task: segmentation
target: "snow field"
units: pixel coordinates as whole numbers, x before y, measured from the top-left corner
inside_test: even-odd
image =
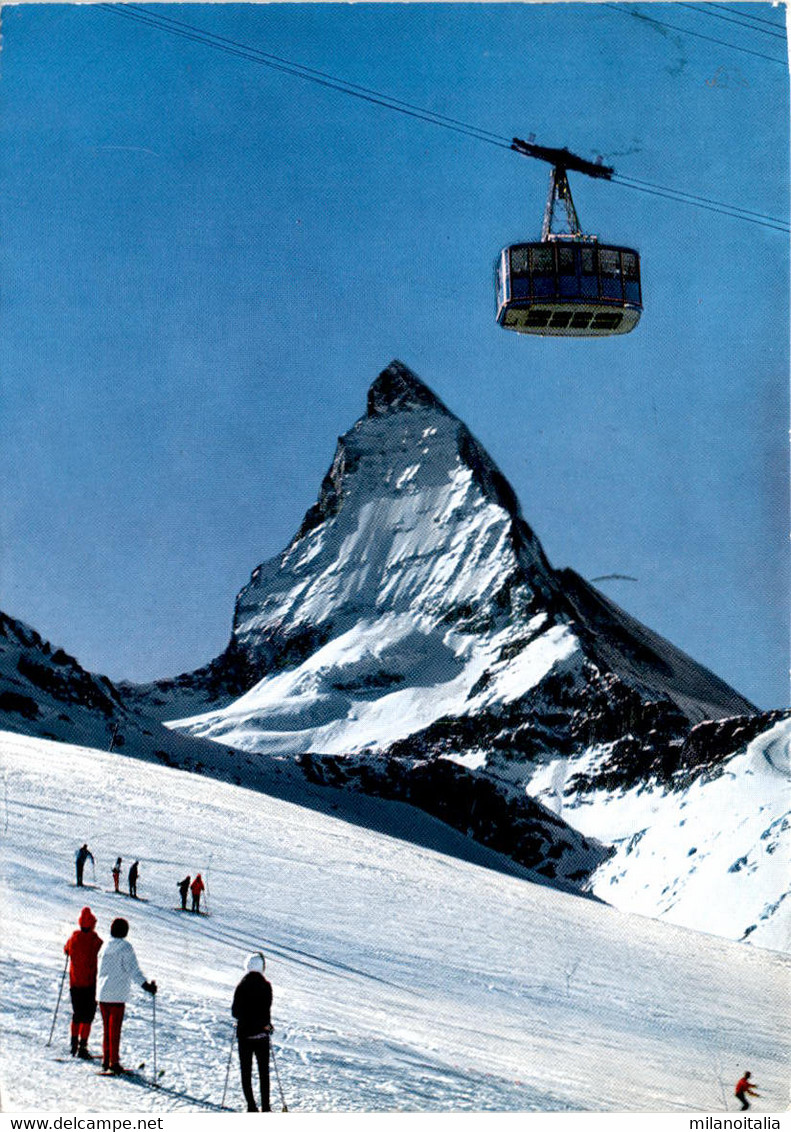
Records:
[[[755,739],[714,777],[704,774],[683,792],[642,787],[618,794],[599,792],[587,794],[563,793],[567,777],[587,768],[578,761],[557,760],[540,769],[528,784],[528,792],[582,833],[616,845],[616,853],[596,870],[591,883],[592,891],[607,902],[640,914],[659,917],[680,925],[697,925],[707,932],[785,952],[791,951],[791,896],[789,889],[791,850],[791,720],[781,721]],[[591,763],[607,751],[591,749]]]
[[[231,1034],[230,1000],[249,950],[263,948],[273,986],[277,1057],[290,1110],[720,1111],[733,1106],[732,1083],[747,1066],[762,1087],[755,1111],[781,1111],[788,1102],[789,1037],[786,1024],[791,963],[781,956],[664,925],[561,893],[248,790],[131,759],[9,733],[0,733],[4,785],[2,882],[2,1098],[5,1111],[216,1110],[221,1098]],[[45,1047],[63,964],[62,947],[84,902],[94,908],[104,940],[114,915],[124,914],[144,973],[157,980],[158,1066],[165,1069],[161,1090],[92,1075],[89,1065],[52,1060],[68,1047],[68,1004],[65,993],[51,1050]],[[151,1064],[151,1000],[140,990],[128,1007],[121,1048],[125,1065]],[[209,918],[178,913],[176,881],[199,870],[209,879]],[[111,893],[110,867],[120,852],[126,866],[140,857],[139,903]],[[99,889],[73,889],[73,852],[86,839],[96,857]],[[239,1075],[234,1062],[228,1103],[240,1109]],[[90,1045],[100,1048],[101,1024],[96,1023]]]

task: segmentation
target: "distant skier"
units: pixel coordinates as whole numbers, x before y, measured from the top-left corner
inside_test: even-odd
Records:
[[[135,861],[129,870],[128,877],[129,893],[130,897],[137,898],[137,883],[139,871],[139,861],[135,859]]]
[[[76,883],[78,887],[83,887],[83,874],[86,861],[90,859],[95,868],[94,859],[86,843],[77,851],[75,856],[76,876]]]
[[[87,1044],[96,1010],[97,958],[103,942],[95,931],[96,918],[88,906],[82,909],[78,918],[79,930],[74,931],[65,944],[64,951],[69,957],[69,976],[72,1005],[71,1038],[71,1056],[91,1060]]]
[[[751,1073],[747,1070],[737,1083],[734,1090],[736,1098],[740,1100],[742,1105],[741,1111],[745,1111],[751,1107],[747,1099],[747,1095],[758,1097],[757,1088],[751,1081]]]
[[[192,896],[191,912],[195,913],[200,913],[200,907],[201,893],[205,890],[205,886],[201,876],[201,874],[197,874],[190,887]]]
[[[126,1003],[130,994],[132,980],[137,981],[145,991],[153,995],[157,994],[157,985],[154,980],[148,981],[141,970],[133,947],[127,939],[129,924],[124,918],[116,918],[111,925],[111,938],[102,955],[98,979],[99,1001],[103,1024],[103,1071],[119,1075],[124,1072],[120,1059],[120,1038]]]
[[[232,1015],[237,1021],[237,1037],[242,1088],[249,1112],[258,1111],[252,1087],[252,1062],[255,1055],[259,1075],[262,1112],[270,1112],[269,1077],[270,1035],[273,1029],[271,1021],[272,986],[264,976],[265,960],[261,952],[249,956],[246,966],[247,972],[236,987],[232,1005]]]
[[[190,886],[191,878],[188,874],[183,880],[179,882],[177,886],[180,894],[182,910],[187,910],[187,899]]]
[[[114,885],[114,889],[117,894],[120,890],[119,887],[121,872],[122,859],[119,855],[112,870],[112,874]]]

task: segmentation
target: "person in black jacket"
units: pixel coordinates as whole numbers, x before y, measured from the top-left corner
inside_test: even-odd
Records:
[[[271,1112],[269,1092],[269,1038],[272,1031],[271,1018],[272,986],[264,976],[265,958],[261,953],[255,953],[247,960],[246,973],[237,986],[233,997],[232,1014],[237,1021],[237,1036],[242,1088],[249,1112],[258,1111],[252,1088],[252,1061],[255,1054],[259,1074],[262,1112]]]
[[[187,907],[187,897],[190,886],[191,878],[188,874],[182,881],[178,882],[177,888],[178,887],[181,899],[181,908],[186,911]]]
[[[83,879],[84,868],[87,860],[90,859],[95,869],[95,861],[86,843],[78,850],[75,856],[76,876],[76,886],[80,887],[84,886]]]

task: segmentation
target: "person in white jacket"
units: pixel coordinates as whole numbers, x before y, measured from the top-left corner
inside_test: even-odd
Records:
[[[98,973],[98,996],[103,1025],[103,1071],[118,1074],[125,1072],[119,1060],[121,1027],[133,980],[154,996],[157,992],[156,981],[148,981],[140,968],[133,946],[126,938],[129,930],[129,923],[124,918],[117,918],[112,922],[110,931],[111,937],[103,952]]]

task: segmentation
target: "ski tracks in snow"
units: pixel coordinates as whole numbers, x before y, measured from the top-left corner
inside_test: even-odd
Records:
[[[227,1104],[241,1107],[230,1004],[246,952],[264,947],[274,989],[275,1048],[289,1111],[576,1110],[661,1111],[717,1108],[721,1094],[710,1051],[701,1044],[701,1018],[715,1038],[723,1074],[740,1071],[746,1054],[770,1105],[784,1103],[789,1053],[787,1032],[778,1014],[778,996],[787,985],[787,965],[776,956],[663,925],[544,888],[280,800],[117,756],[6,734],[0,740],[12,795],[32,796],[46,810],[13,810],[2,854],[3,904],[10,930],[2,935],[4,1099],[6,1111],[163,1111],[220,1105],[229,1052],[233,1054]],[[45,1049],[63,965],[62,948],[86,899],[92,905],[105,940],[110,919],[122,907],[144,973],[157,981],[158,1065],[166,1070],[161,1089],[130,1080],[97,1077],[81,1063],[57,1064],[54,1055],[67,1053],[70,1004],[65,990],[51,1050]],[[84,806],[79,828],[104,861],[131,845],[156,846],[157,860],[144,861],[147,905],[69,887],[78,832],[68,810]],[[210,844],[217,867],[209,919],[174,910],[176,860],[204,858]],[[152,1062],[152,1007],[150,998],[135,990],[124,1024],[121,1058],[129,1067]],[[90,1040],[95,1052],[102,1038],[98,1020]]]

